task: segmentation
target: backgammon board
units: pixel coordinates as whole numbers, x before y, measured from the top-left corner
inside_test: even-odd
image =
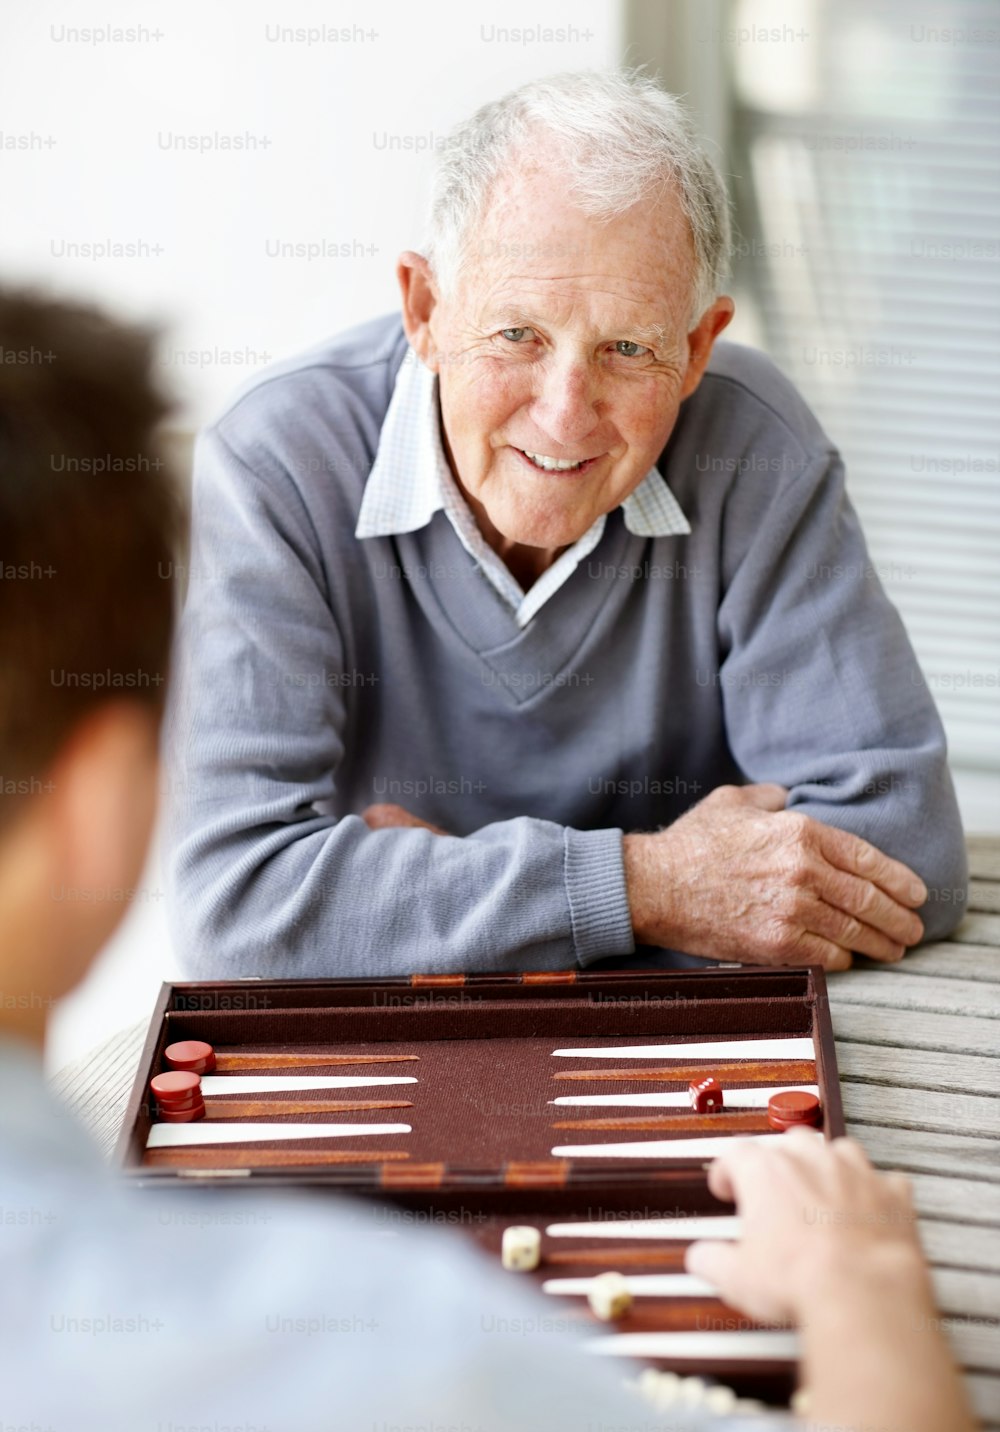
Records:
[[[768,1105],[778,1092],[815,1106],[827,1138],[845,1132],[823,971],[726,967],[711,970],[536,973],[368,979],[172,983],[162,986],[117,1149],[124,1176],[142,1185],[314,1186],[377,1198],[454,1224],[499,1258],[504,1231],[513,1225],[541,1231],[540,1262],[523,1277],[536,1279],[557,1315],[593,1320],[592,1352],[724,1381],[749,1394],[781,1400],[793,1387],[797,1344],[792,1331],[756,1326],[683,1272],[684,1249],[694,1237],[738,1237],[738,1220],[706,1188],[707,1162],[733,1138],[782,1138]],[[623,1273],[633,1299],[625,1316],[604,1323],[591,1314],[587,1296],[598,1273]],[[722,1093],[705,1104],[693,1090],[713,1079]]]

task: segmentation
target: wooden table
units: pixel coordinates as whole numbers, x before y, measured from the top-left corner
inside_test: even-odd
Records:
[[[985,1427],[1000,1428],[1000,837],[970,837],[971,889],[969,911],[950,941],[925,946],[890,968],[860,960],[860,968],[828,978],[847,1124],[879,1167],[902,1169],[911,1175],[925,1249],[933,1268],[942,1320],[965,1372],[972,1399]],[[122,1032],[54,1077],[54,1088],[88,1124],[107,1155],[114,1148],[147,1028],[144,1022]]]

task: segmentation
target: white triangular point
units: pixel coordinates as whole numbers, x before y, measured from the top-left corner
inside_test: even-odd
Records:
[[[629,1293],[635,1297],[694,1297],[715,1296],[718,1290],[705,1280],[684,1274],[626,1276],[625,1281]],[[542,1284],[542,1293],[558,1296],[586,1296],[595,1284],[595,1278],[577,1278],[551,1279]]]
[[[270,1093],[415,1084],[418,1079],[408,1076],[202,1076],[201,1093],[207,1097],[228,1095],[263,1094]]]
[[[686,1159],[712,1159],[731,1149],[745,1138],[765,1139],[782,1138],[783,1134],[760,1134],[741,1136],[724,1136],[688,1139],[680,1139],[556,1146],[551,1149],[552,1156],[557,1158]]]
[[[814,1043],[811,1038],[790,1038],[786,1039],[754,1039],[688,1043],[673,1041],[654,1045],[560,1049],[553,1051],[553,1057],[625,1059],[709,1059],[728,1060],[745,1059],[762,1060],[785,1059],[813,1059],[815,1055]]]
[[[156,1123],[150,1128],[146,1148],[155,1148],[271,1141],[305,1141],[314,1139],[410,1133],[412,1127],[408,1124],[252,1123],[213,1123],[193,1122],[188,1124]]]
[[[698,1239],[733,1240],[742,1236],[742,1219],[737,1215],[715,1216],[680,1216],[672,1218],[621,1219],[555,1224],[548,1226],[545,1231],[548,1236],[565,1238],[582,1237],[589,1238],[671,1240],[693,1241]]]
[[[794,1331],[749,1329],[745,1331],[701,1331],[623,1334],[591,1340],[584,1344],[584,1350],[598,1355],[675,1360],[722,1360],[744,1361],[797,1360],[800,1351],[799,1336]]]

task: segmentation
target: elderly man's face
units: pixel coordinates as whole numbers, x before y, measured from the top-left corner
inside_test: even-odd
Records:
[[[680,403],[698,384],[715,336],[732,316],[729,299],[719,300],[689,335],[694,256],[688,226],[673,196],[604,225],[583,215],[563,198],[559,170],[542,166],[511,179],[498,191],[469,247],[470,260],[453,295],[442,300],[426,265],[414,255],[403,256],[400,270],[408,335],[424,361],[439,374],[442,421],[450,463],[488,538],[499,551],[515,545],[556,551],[578,539],[600,515],[614,509],[639,485],[662,451],[676,420]]]

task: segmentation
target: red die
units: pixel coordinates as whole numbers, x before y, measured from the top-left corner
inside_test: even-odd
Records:
[[[721,1111],[724,1106],[723,1091],[717,1080],[711,1077],[707,1077],[699,1081],[692,1081],[689,1086],[689,1094],[692,1107],[696,1113],[709,1113]]]

